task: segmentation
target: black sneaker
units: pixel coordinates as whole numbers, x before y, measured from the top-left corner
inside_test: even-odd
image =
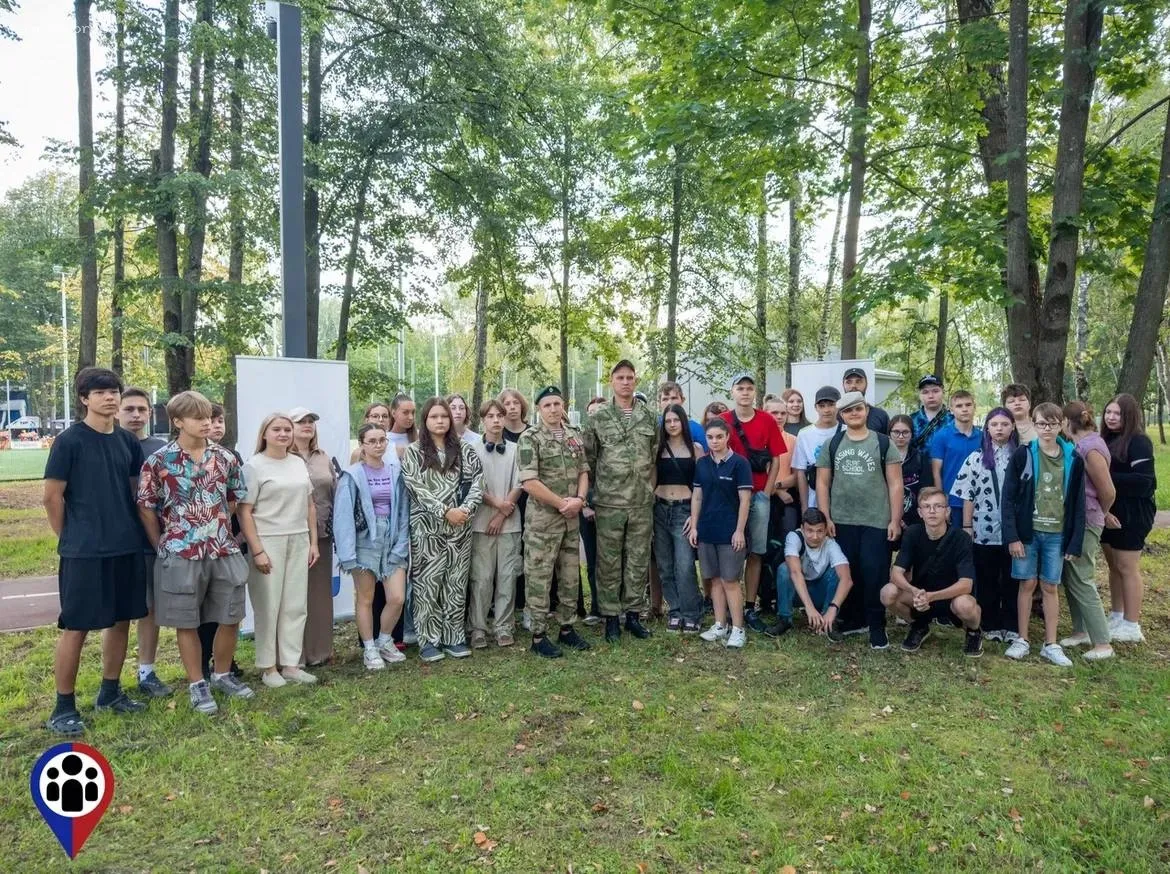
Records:
[[[763,633],[768,636],[775,638],[783,635],[793,628],[793,623],[789,618],[783,617],[778,617],[776,623],[770,626],[765,627]]]
[[[983,651],[983,638],[981,630],[965,629],[965,638],[964,653],[967,657],[974,658],[982,657]]]
[[[931,632],[929,624],[925,623],[921,623],[912,625],[903,642],[901,647],[904,652],[917,652],[920,648],[923,642],[930,636]]]
[[[591,645],[584,639],[570,626],[562,626],[558,638],[558,644],[574,650],[583,651],[591,649]]]
[[[758,633],[764,633],[767,627],[760,615],[759,610],[753,607],[745,611],[745,624],[752,630]]]
[[[695,634],[701,632],[701,627],[699,623],[691,620],[684,620],[681,629],[682,634]]]
[[[627,612],[625,623],[625,630],[637,638],[642,639],[646,639],[651,636],[651,632],[643,626],[637,612]]]
[[[888,636],[884,627],[870,630],[870,644],[872,650],[881,651],[887,650],[889,646]]]
[[[550,641],[547,636],[543,635],[534,638],[531,647],[531,651],[544,658],[553,659],[562,657],[562,651]]]
[[[842,632],[838,621],[834,621],[830,626],[827,632],[827,636],[830,642],[835,643],[839,643],[844,641],[845,637],[844,633]]]
[[[124,691],[123,691],[110,701],[106,702],[95,703],[95,711],[110,711],[121,714],[136,713],[146,710],[146,704],[129,698]]]
[[[605,619],[605,641],[612,643],[619,642],[621,637],[621,625],[618,616],[607,616]]]
[[[138,684],[138,690],[152,698],[160,698],[170,696],[173,692],[172,687],[162,682],[156,672],[152,671],[144,678],[139,679]]]

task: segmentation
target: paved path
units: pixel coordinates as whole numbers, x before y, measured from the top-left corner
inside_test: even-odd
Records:
[[[56,576],[46,577],[31,577],[18,579],[0,580],[0,631],[24,630],[55,623],[59,612],[59,603]]]

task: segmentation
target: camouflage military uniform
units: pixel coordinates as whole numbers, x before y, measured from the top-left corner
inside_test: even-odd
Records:
[[[653,480],[658,434],[657,416],[645,403],[636,401],[631,417],[627,420],[616,403],[612,401],[589,418],[584,430],[587,459],[593,473],[594,507],[596,511],[597,548],[597,584],[600,614],[604,616],[618,616],[625,612],[639,612],[645,609],[647,576],[653,532]]]
[[[533,635],[545,634],[554,567],[558,584],[557,618],[561,625],[571,624],[575,619],[580,583],[578,540],[579,536],[579,517],[565,518],[555,509],[531,496],[527,503],[523,536],[526,603],[530,610]],[[576,496],[580,473],[588,471],[583,440],[577,430],[565,425],[563,438],[558,438],[542,420],[538,425],[523,432],[518,441],[519,479],[521,483],[538,480],[557,496],[568,497]]]

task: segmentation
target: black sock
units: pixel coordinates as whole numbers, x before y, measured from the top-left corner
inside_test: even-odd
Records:
[[[56,693],[56,705],[52,715],[55,717],[62,714],[71,713],[76,713],[77,709],[75,699],[75,693]]]
[[[98,703],[107,703],[117,698],[121,694],[119,678],[109,679],[103,678],[101,684],[97,698]]]

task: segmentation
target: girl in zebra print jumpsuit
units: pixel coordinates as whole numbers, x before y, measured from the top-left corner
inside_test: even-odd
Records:
[[[482,501],[482,465],[475,451],[454,433],[450,408],[442,398],[434,397],[423,404],[419,440],[408,447],[402,461],[402,473],[411,498],[409,516],[415,623],[421,659],[435,662],[446,654],[458,658],[471,655],[466,643],[465,610],[471,554],[472,528],[469,522]]]

